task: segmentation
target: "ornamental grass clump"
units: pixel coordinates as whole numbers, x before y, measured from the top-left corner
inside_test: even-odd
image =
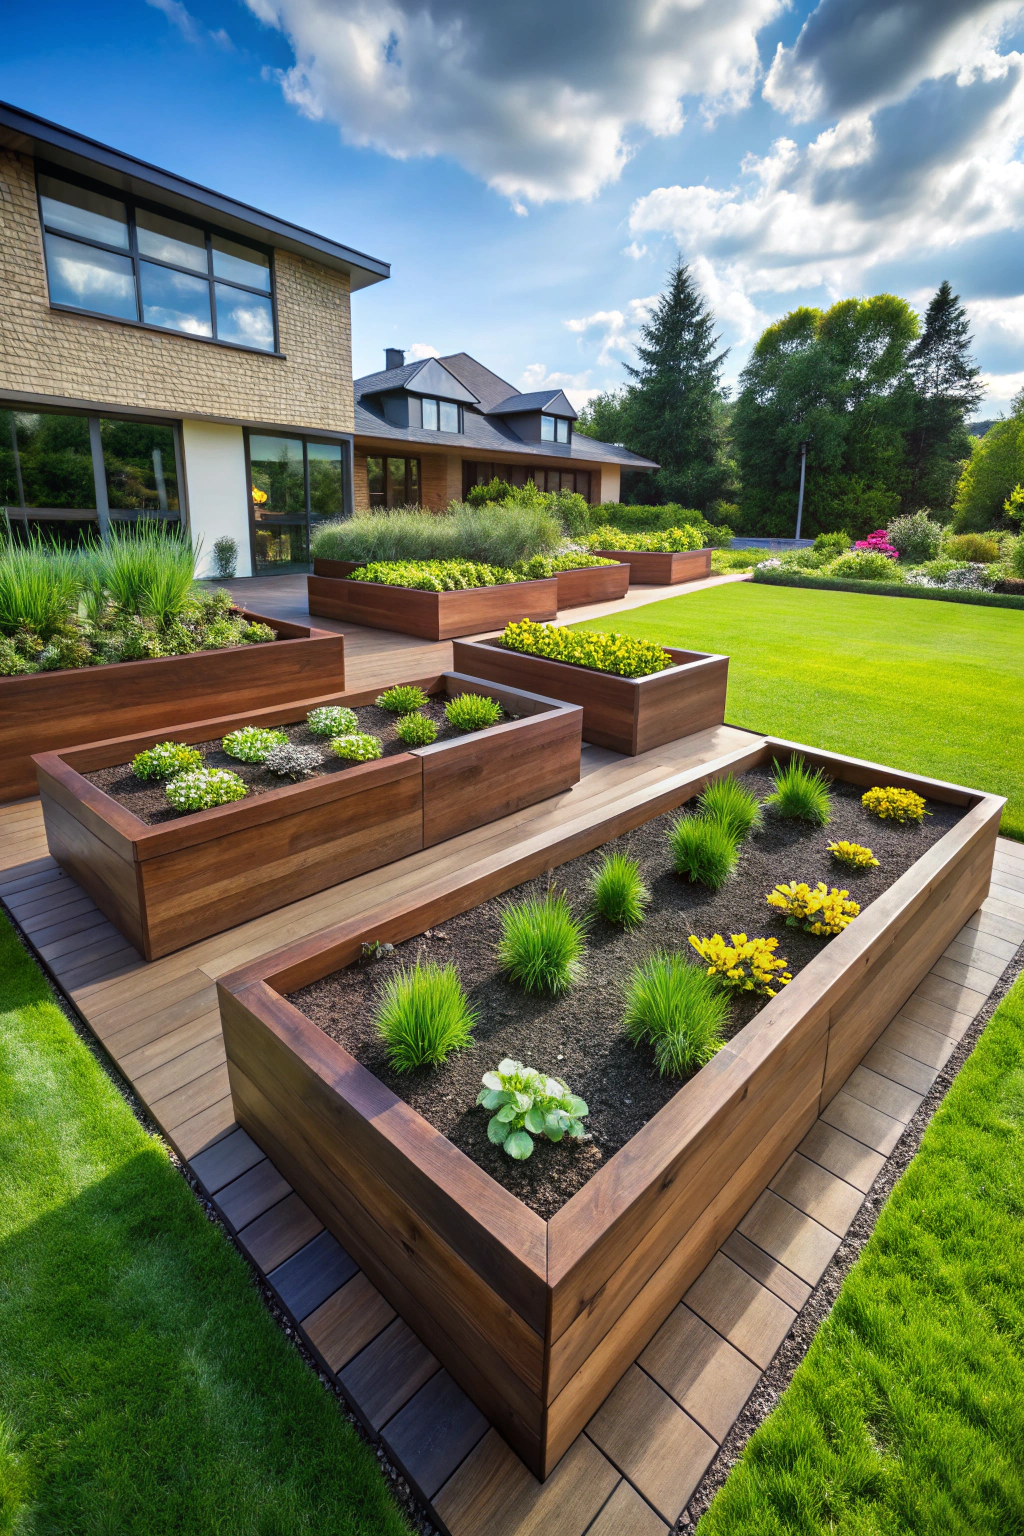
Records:
[[[494,1112],[487,1128],[488,1139],[494,1144],[502,1146],[508,1155],[519,1161],[527,1159],[534,1149],[533,1136],[543,1136],[556,1144],[566,1136],[577,1140],[585,1135],[582,1120],[590,1113],[586,1101],[571,1093],[564,1080],[549,1076],[510,1058],[505,1058],[495,1070],[484,1074],[476,1103]]]
[[[762,817],[761,807],[756,797],[741,785],[733,774],[708,784],[698,799],[697,806],[700,814],[716,821],[728,830],[738,845],[761,823]]]
[[[648,676],[674,666],[672,659],[659,644],[618,634],[568,630],[525,619],[509,623],[500,638],[500,643],[510,650],[631,678]]]
[[[724,1044],[724,1029],[730,1013],[730,1000],[709,973],[675,953],[657,952],[634,968],[626,983],[623,1025],[628,1038],[635,1044],[651,1043],[660,1075],[689,1076],[705,1064]]]
[[[251,725],[227,734],[222,740],[222,748],[225,753],[241,761],[251,763],[262,763],[274,748],[288,745],[289,739],[286,732],[278,729],[266,728]]]
[[[454,697],[448,701],[445,707],[445,714],[448,722],[453,728],[466,732],[476,731],[492,727],[499,723],[503,716],[502,707],[497,701],[485,695],[463,694]]]
[[[228,770],[201,768],[181,775],[168,782],[165,787],[166,798],[172,807],[181,812],[195,812],[238,800],[246,796],[246,786],[238,775]]]
[[[695,883],[699,883],[711,890],[719,890],[734,872],[738,861],[738,843],[731,829],[716,820],[700,815],[684,816],[674,822],[667,835],[675,871]]]
[[[358,721],[354,711],[350,708],[338,706],[321,706],[308,711],[306,719],[307,726],[313,734],[328,737],[338,736],[358,731]]]
[[[860,913],[860,905],[849,898],[849,891],[826,887],[825,882],[818,882],[813,889],[807,884],[794,881],[787,884],[778,884],[766,898],[768,906],[784,914],[787,926],[799,928],[815,936],[830,937],[841,933]]]
[[[394,1070],[404,1072],[441,1065],[453,1051],[463,1049],[472,1044],[477,1015],[468,1003],[457,969],[452,963],[442,966],[428,961],[407,969],[400,968],[387,978],[376,1002],[374,1016],[375,1027],[385,1045],[389,1063]]]
[[[851,869],[862,870],[874,867],[880,867],[880,862],[869,847],[845,840],[828,843],[828,851],[836,861]]]
[[[437,726],[431,719],[417,712],[412,712],[401,717],[396,723],[396,735],[406,746],[415,747],[428,745],[434,742],[437,736]]]
[[[56,547],[49,548],[38,540],[26,546],[10,544],[0,550],[0,633],[13,637],[21,631],[35,636],[44,644],[68,625],[76,609],[83,582],[83,567],[74,552]]]
[[[375,700],[376,706],[400,715],[406,715],[413,711],[420,709],[428,703],[428,695],[416,685],[396,685],[385,690]]]
[[[170,779],[182,773],[202,767],[202,756],[198,750],[185,744],[168,741],[156,745],[137,754],[132,760],[132,773],[141,780]]]
[[[914,823],[921,824],[925,815],[932,815],[927,810],[925,799],[911,790],[892,786],[877,786],[868,790],[862,797],[862,804],[866,810],[880,819],[894,821],[901,824]]]
[[[828,780],[822,770],[809,770],[802,756],[794,754],[783,768],[774,761],[774,792],[768,796],[765,803],[773,807],[780,816],[789,819],[802,820],[818,826],[826,825],[831,818],[831,803]]]
[[[729,944],[720,933],[707,938],[689,937],[689,943],[707,964],[707,975],[714,977],[723,987],[774,997],[782,986],[788,985],[792,978],[786,959],[776,955],[778,940],[773,937],[749,938],[743,933],[730,935]]]
[[[621,854],[612,854],[606,856],[591,878],[591,893],[595,909],[608,921],[627,929],[638,926],[643,920],[645,908],[651,900],[651,895],[641,876],[638,862]]]
[[[355,762],[365,762],[380,758],[384,751],[379,737],[366,733],[356,732],[334,738],[329,743],[331,752],[339,758]]]
[[[560,994],[581,979],[583,974],[582,958],[585,946],[584,925],[573,916],[567,896],[563,893],[549,892],[544,899],[530,898],[506,906],[501,914],[502,937],[497,952],[499,966],[528,993]]]

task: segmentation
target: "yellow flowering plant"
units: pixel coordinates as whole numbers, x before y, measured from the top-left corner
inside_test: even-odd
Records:
[[[792,980],[786,959],[776,955],[778,940],[773,937],[748,938],[746,934],[732,934],[728,944],[720,933],[707,938],[689,937],[689,943],[707,964],[707,973],[718,978],[724,986],[738,990],[757,992],[770,998],[777,995],[777,990]]]
[[[665,670],[673,665],[671,658],[660,645],[618,634],[568,630],[525,619],[507,625],[500,642],[511,650],[628,677],[641,677]]]
[[[913,791],[893,786],[877,786],[868,790],[862,797],[862,806],[881,820],[892,820],[899,823],[922,822],[924,816],[933,814],[927,811],[925,799]]]
[[[852,869],[865,869],[879,866],[880,861],[876,858],[870,848],[850,841],[842,840],[828,844],[828,851],[836,861]]]
[[[808,884],[793,881],[788,884],[778,884],[766,899],[769,906],[785,914],[787,925],[800,928],[816,936],[831,937],[843,931],[860,912],[860,904],[850,899],[848,890],[830,889],[821,881],[812,889]]]

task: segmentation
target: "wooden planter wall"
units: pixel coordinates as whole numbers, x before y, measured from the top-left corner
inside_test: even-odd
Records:
[[[37,793],[33,755],[96,740],[98,730],[108,735],[130,735],[217,715],[344,691],[344,636],[244,611],[245,619],[270,625],[279,635],[278,641],[178,656],[0,678],[0,803]]]
[[[558,702],[449,673],[419,680],[426,692],[490,694],[517,716],[487,731],[466,734],[149,827],[82,775],[123,762],[168,736],[167,729],[37,756],[35,761],[50,853],[148,960],[155,958],[566,790],[580,778],[581,711]],[[373,689],[192,723],[172,729],[174,739],[188,743],[213,740],[249,723],[270,726],[300,721],[314,704],[370,704],[377,691]]]
[[[712,777],[788,757],[795,745],[771,739],[698,771],[678,775],[651,789],[647,801],[538,850],[527,850],[484,879],[460,887],[457,877],[284,949],[220,980],[219,993],[234,1109],[238,1120],[534,1472],[545,1478],[728,1234],[761,1193],[854,1067],[987,893],[1002,799],[800,747],[812,763],[860,784],[896,783],[965,808],[965,817],[819,955],[547,1223],[517,1200],[301,1014],[285,995],[355,960],[366,938],[398,943],[693,796]]]
[[[513,619],[551,620],[557,616],[558,579],[552,578],[448,592],[432,592],[347,579],[313,575],[307,577],[309,614],[404,633],[435,641],[501,628]]]
[[[630,567],[630,585],[643,584],[670,585],[705,578],[711,574],[711,548],[694,551],[676,552],[596,550],[593,552],[605,558],[627,563]]]
[[[620,599],[626,594],[630,581],[630,566],[620,563],[614,566],[584,567],[574,570],[556,572],[558,610]],[[364,563],[321,559],[314,559],[314,577],[347,578]]]

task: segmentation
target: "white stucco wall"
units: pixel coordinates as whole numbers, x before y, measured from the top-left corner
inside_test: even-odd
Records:
[[[618,502],[620,498],[620,470],[618,466],[608,465],[602,465],[600,471],[601,479],[600,494],[601,502]]]
[[[187,486],[189,521],[193,542],[202,546],[197,571],[200,576],[212,576],[214,572],[213,545],[220,536],[232,537],[238,545],[237,576],[252,575],[250,547],[248,497],[242,427],[185,418],[182,425],[182,442]]]

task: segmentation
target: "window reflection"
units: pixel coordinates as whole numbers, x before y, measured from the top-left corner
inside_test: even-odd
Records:
[[[119,200],[42,174],[39,178],[40,199],[44,223],[57,230],[127,250],[130,245],[126,204]]]
[[[141,255],[205,274],[208,270],[205,234],[201,230],[144,209],[138,209],[136,216],[138,249]]]
[[[256,522],[271,520],[286,515],[305,517],[306,507],[303,444],[300,439],[254,435],[249,438],[252,481],[253,488],[265,495],[266,499],[262,504],[254,497]]]
[[[208,281],[143,261],[140,265],[144,320],[150,324],[199,336],[212,336],[213,332],[210,313],[209,286]]]
[[[270,300],[265,298],[217,283],[215,283],[218,339],[268,351],[274,351],[273,311]]]
[[[94,311],[117,318],[138,320],[133,264],[129,258],[50,234],[45,236],[51,302]]]
[[[88,418],[44,412],[0,411],[0,505],[90,510],[96,508],[96,501]]]
[[[212,239],[213,253],[213,270],[215,276],[269,293],[271,289],[270,262],[265,253],[229,240],[219,235],[214,235]]]
[[[159,515],[176,514],[179,508],[173,432],[170,425],[129,421],[101,420],[100,427],[108,503],[111,512],[122,511]]]
[[[336,443],[317,443],[311,442],[307,444],[310,503],[310,515],[313,520],[337,519],[344,515],[342,457],[341,445]]]

